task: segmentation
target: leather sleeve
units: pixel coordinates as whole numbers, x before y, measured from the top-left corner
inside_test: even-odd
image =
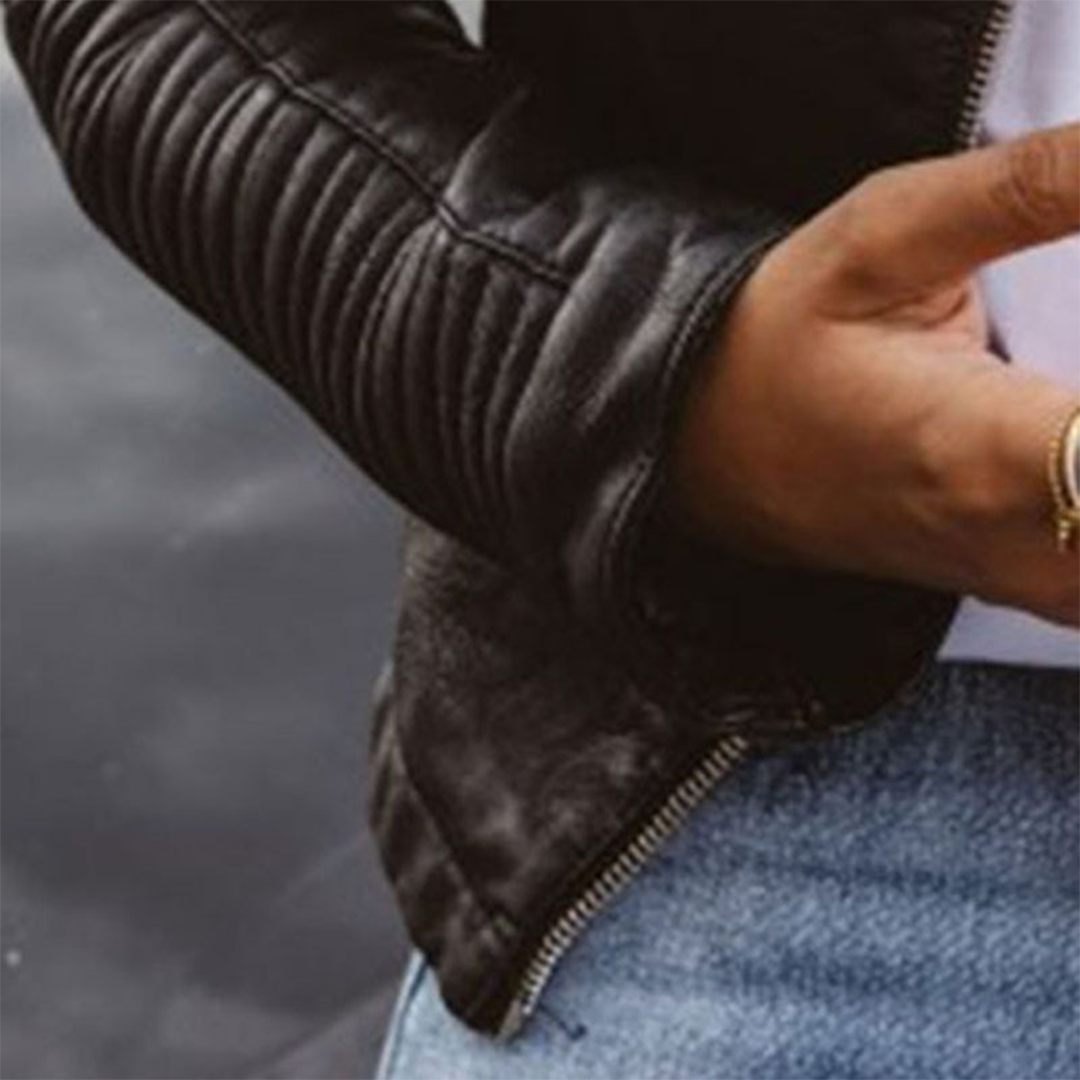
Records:
[[[640,593],[645,524],[655,510],[679,394],[737,282],[789,224],[656,166],[609,161],[595,139],[581,137],[571,113],[506,59],[469,43],[445,3],[172,0],[5,0],[6,34],[18,68],[77,202],[97,226],[151,278],[285,389],[366,474],[415,515],[530,578],[629,658],[662,626],[649,620]]]

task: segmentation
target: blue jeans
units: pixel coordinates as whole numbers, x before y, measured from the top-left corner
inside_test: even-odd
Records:
[[[444,1008],[431,969],[413,953],[383,1048],[379,1080],[549,1080],[633,1078],[987,1078],[991,1080],[1076,1080],[1080,1075],[1080,807],[1078,803],[1078,684],[1075,671],[937,662],[897,700],[858,730],[738,767],[565,955],[522,1034],[504,1045],[470,1031]]]

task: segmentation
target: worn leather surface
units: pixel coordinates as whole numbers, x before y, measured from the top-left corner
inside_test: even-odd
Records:
[[[521,964],[557,908],[717,735],[740,731],[766,750],[865,720],[933,655],[956,598],[886,583],[766,568],[684,540],[667,527],[662,495],[666,453],[688,375],[722,320],[727,301],[768,245],[871,168],[952,148],[987,4],[966,2],[492,3],[483,51],[470,45],[442,3],[288,2],[281,0],[5,0],[7,38],[74,195],[88,215],[139,267],[279,384],[365,474],[397,500],[409,516],[393,660],[375,693],[371,822],[408,929],[436,966],[449,1005],[483,1031],[497,1026]]]

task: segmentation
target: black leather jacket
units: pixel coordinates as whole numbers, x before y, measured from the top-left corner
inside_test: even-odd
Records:
[[[445,4],[260,0],[5,0],[7,39],[73,192],[88,216],[146,273],[277,381],[366,474],[401,503],[408,516],[395,646],[374,698],[372,827],[411,936],[435,966],[449,1007],[478,1030],[512,1032],[528,1013],[555,963],[589,919],[723,776],[744,758],[865,721],[934,655],[957,599],[892,583],[768,568],[683,537],[666,523],[663,472],[684,386],[736,287],[771,243],[874,167],[971,145],[988,57],[1006,10],[1001,2],[944,2],[490,3],[483,51],[470,45]]]

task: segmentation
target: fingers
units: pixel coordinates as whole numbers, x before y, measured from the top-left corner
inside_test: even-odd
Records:
[[[987,262],[1031,246],[1062,238],[1080,230],[1080,123],[1042,130],[1020,139],[955,155],[890,168],[871,175],[823,214],[821,240],[825,240],[844,287],[879,309],[956,282]]]

